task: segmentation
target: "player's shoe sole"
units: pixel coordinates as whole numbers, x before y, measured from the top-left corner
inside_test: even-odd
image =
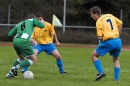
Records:
[[[104,73],[100,74],[97,74],[97,79],[96,77],[95,81],[98,81],[102,78],[106,76],[106,74]]]
[[[67,74],[67,72],[65,71],[63,72],[59,73],[61,74]]]
[[[15,75],[11,74],[8,73],[6,76],[6,78],[13,79],[14,79]]]

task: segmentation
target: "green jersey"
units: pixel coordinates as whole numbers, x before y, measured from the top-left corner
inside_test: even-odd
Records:
[[[42,28],[44,28],[44,24],[39,21],[35,18],[31,18],[33,19],[27,19],[23,21],[22,21],[15,26],[8,34],[9,37],[12,38],[14,37],[14,39],[17,38],[23,38],[29,40],[30,40],[32,34],[35,26]]]

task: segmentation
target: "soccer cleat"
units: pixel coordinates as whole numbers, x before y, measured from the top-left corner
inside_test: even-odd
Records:
[[[9,72],[6,76],[6,78],[13,79],[14,79],[15,75],[14,75],[10,73]]]
[[[65,71],[61,72],[59,73],[61,74],[67,74],[67,72]]]
[[[95,81],[98,81],[102,78],[106,76],[106,74],[104,73],[100,74],[97,74],[97,79],[96,77]]]
[[[16,71],[15,67],[12,67],[10,71],[11,72],[16,76],[18,76],[17,69]]]
[[[22,74],[26,71],[22,70],[21,73]]]
[[[95,76],[99,76],[100,74],[99,73]]]
[[[113,80],[116,81],[120,81],[118,80]]]

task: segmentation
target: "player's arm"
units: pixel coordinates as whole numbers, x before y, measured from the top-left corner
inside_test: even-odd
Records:
[[[114,17],[117,25],[118,27],[119,33],[121,31],[123,24],[123,22],[119,19],[116,17]]]
[[[103,36],[98,36],[98,40],[102,40],[101,41],[103,40]]]
[[[103,34],[101,29],[102,25],[100,23],[96,23],[97,34],[98,40],[101,40],[102,42],[103,38]]]
[[[18,35],[20,34],[16,34],[18,29],[21,28],[22,21],[19,23],[11,30],[10,31],[8,34],[8,37],[13,39]]]
[[[35,26],[42,28],[41,29],[45,27],[44,24],[44,20],[42,20],[40,21],[35,18],[33,20]]]
[[[51,25],[49,31],[50,32],[50,36],[53,42],[53,38],[55,42],[56,47],[57,46],[60,45],[60,41],[59,43],[56,33],[54,29],[54,25]]]
[[[121,31],[123,23],[122,25],[121,23],[118,27],[119,33]]]
[[[56,46],[60,45],[60,41],[59,43],[56,33],[54,33],[54,38],[55,44]]]
[[[16,35],[17,29],[19,27],[16,26],[11,30],[9,31],[8,36],[9,38],[14,39],[12,38]]]
[[[31,38],[30,41],[30,43],[31,41],[33,45],[37,45],[38,44],[37,41]]]
[[[33,45],[37,45],[38,44],[36,40],[35,39],[35,29],[34,32],[33,32],[31,37],[30,42],[32,42]],[[34,28],[36,28],[35,26]]]

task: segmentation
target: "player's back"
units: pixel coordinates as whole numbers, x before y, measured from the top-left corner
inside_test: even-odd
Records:
[[[118,38],[119,37],[119,33],[118,26],[123,22],[121,21],[117,18],[110,14],[105,14],[103,15],[98,19],[96,23],[97,31],[98,33],[98,31],[101,32],[99,31],[100,29],[103,35],[103,40],[106,40],[112,38]]]
[[[31,35],[33,32],[34,26],[33,19],[27,19],[23,21],[17,25],[16,24],[17,29],[17,33],[16,38],[24,38],[29,40],[31,36]],[[25,35],[26,33],[26,37]]]

